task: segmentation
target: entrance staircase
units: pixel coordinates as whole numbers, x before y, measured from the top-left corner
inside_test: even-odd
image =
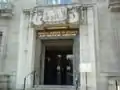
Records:
[[[56,85],[51,86],[41,85],[37,86],[34,87],[36,88],[29,88],[24,90],[75,90],[77,89],[73,86],[54,86]]]
[[[79,83],[77,78],[76,83],[76,85],[75,86],[69,85],[64,85],[66,86],[62,85],[37,85],[35,84],[36,80],[40,80],[38,79],[36,79],[36,71],[34,71],[32,72],[25,77],[24,80],[24,89],[22,90],[80,90],[79,87]],[[33,88],[26,88],[26,81],[28,76],[31,76],[29,75],[33,75]]]

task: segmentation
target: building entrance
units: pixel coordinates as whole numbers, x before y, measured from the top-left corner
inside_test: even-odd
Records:
[[[44,85],[73,85],[73,57],[72,59],[73,55],[73,51],[72,48],[73,50],[72,41],[70,40],[59,40],[57,41],[57,40],[53,42],[54,41],[52,41],[47,45],[46,43],[45,48],[45,55],[44,70]],[[50,44],[51,42],[53,43],[51,44]]]

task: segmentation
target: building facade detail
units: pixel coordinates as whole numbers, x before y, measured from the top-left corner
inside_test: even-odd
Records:
[[[86,89],[84,88],[87,87],[85,81],[85,77],[84,72],[82,73],[81,74],[79,68],[80,63],[90,63],[92,67],[91,68],[89,79],[94,77],[95,75],[95,63],[94,52],[92,51],[94,47],[93,48],[94,40],[94,29],[93,22],[94,24],[93,17],[93,13],[92,9],[89,9],[85,8],[83,12],[83,9],[81,14],[81,6],[74,6],[70,7],[70,6],[63,7],[59,6],[61,7],[51,7],[47,8],[47,7],[40,8],[36,8],[29,11],[25,10],[21,17],[21,27],[20,40],[19,57],[17,75],[17,87],[23,87],[24,83],[24,77],[25,77],[35,70],[38,74],[39,72],[39,83],[36,85],[43,85],[44,88],[46,88],[46,84],[44,82],[44,74],[45,65],[44,60],[46,60],[45,57],[45,53],[48,47],[46,46],[49,45],[53,45],[53,44],[53,43],[48,44],[48,43],[44,41],[58,40],[58,42],[54,44],[58,44],[57,43],[61,45],[62,43],[63,42],[59,43],[59,38],[60,39],[65,40],[65,39],[69,39],[73,40],[73,45],[71,48],[71,50],[73,50],[73,74],[73,85],[75,88],[76,82],[76,77],[78,80],[78,76],[81,75],[80,78],[82,78],[82,89]],[[59,35],[57,36],[49,36],[51,37],[45,36],[43,39],[40,35],[42,31],[43,32],[44,32],[58,31],[62,30],[63,31],[67,31],[71,32],[71,31],[76,29],[77,27],[77,33],[74,33],[74,37],[72,36],[73,32],[68,34],[71,34],[70,37],[66,36]],[[80,41],[82,41],[82,47],[84,43],[87,42],[87,43],[84,47],[85,47],[83,51],[83,47],[81,53],[86,57],[81,56],[80,58],[80,53],[79,51],[81,50],[79,45],[80,43]],[[31,87],[33,83],[32,82],[30,77],[27,81],[29,82],[26,85],[29,87]],[[45,28],[46,26],[57,27],[57,29],[54,29],[48,30]],[[88,84],[94,86],[89,88],[93,88],[95,90],[96,86],[95,85],[96,82],[95,82],[92,84]],[[82,13],[82,19],[83,23],[81,25],[80,21],[81,15]],[[81,39],[79,37],[80,33],[79,32],[81,29]],[[38,35],[39,33],[39,37],[37,38],[35,38],[37,33]],[[63,26],[65,25],[65,24],[66,24],[72,27]],[[28,42],[26,42],[27,38],[26,38],[28,34]],[[73,24],[78,26],[73,27]],[[57,87],[56,84],[52,87]],[[61,27],[66,27],[68,28],[62,28],[61,30]],[[88,45],[90,50],[88,50]],[[29,27],[31,26],[32,24],[32,27]],[[64,32],[63,32],[64,34],[66,33]],[[47,34],[50,35],[50,33]],[[26,61],[26,62],[23,61],[27,60]],[[85,31],[87,32],[82,32]],[[90,53],[90,58],[89,56]],[[95,79],[93,80],[96,81]],[[29,16],[30,14],[30,18]],[[89,31],[88,29],[89,27]],[[87,46],[87,50],[86,48]],[[86,53],[87,51],[87,55]]]
[[[6,44],[7,36],[5,35],[7,35],[6,31],[6,27],[2,26],[0,26],[0,71],[2,71],[3,67],[3,61],[4,63],[3,59],[4,60],[6,53],[5,55],[6,51],[5,52],[6,49]]]
[[[24,85],[25,86],[24,90],[35,90],[33,89],[40,90],[72,90],[109,90],[120,89],[120,56],[120,31],[120,0],[14,0],[14,5],[10,2],[6,2],[12,0],[0,0],[0,90],[2,90],[3,84],[1,84],[1,81],[8,82],[6,77],[10,76],[11,90],[23,90]],[[76,4],[60,4],[56,2],[60,1],[72,1],[69,3],[75,2],[79,2]],[[62,65],[64,59],[68,64]],[[52,71],[54,71],[54,75],[51,75]],[[61,77],[60,74],[67,77]],[[55,67],[56,70],[53,70],[54,65]],[[67,83],[63,83],[64,80]],[[13,14],[15,10],[15,15]],[[65,71],[65,74],[62,72]],[[49,3],[46,1],[50,1]]]
[[[109,0],[109,9],[114,12],[120,12],[120,0]]]
[[[32,20],[31,22],[33,26],[37,26],[41,27],[41,26],[45,27],[43,26],[53,25],[58,26],[62,26],[67,25],[65,26],[70,26],[70,24],[78,24],[79,22],[79,14],[80,16],[79,12],[80,6],[51,6],[47,7],[42,7],[42,10],[41,7],[36,7],[38,8],[32,9],[34,10],[32,14]]]
[[[0,2],[0,17],[12,17],[13,15],[13,11],[14,7],[13,3],[9,2],[2,2],[2,0]]]

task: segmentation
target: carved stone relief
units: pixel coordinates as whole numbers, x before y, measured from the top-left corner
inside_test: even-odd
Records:
[[[32,25],[43,26],[41,25],[49,24],[47,25],[56,24],[70,24],[70,23],[74,24],[79,22],[79,10],[80,6],[72,6],[70,7],[61,6],[57,7],[49,7],[41,9],[37,8],[33,10],[32,17],[32,22],[31,20]]]
[[[110,11],[115,12],[120,12],[120,0],[109,0],[109,6],[108,6],[110,10]]]

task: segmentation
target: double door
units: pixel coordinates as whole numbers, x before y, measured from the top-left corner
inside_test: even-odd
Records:
[[[47,85],[73,85],[73,61],[72,56],[73,56],[71,51],[47,51],[45,56],[46,58],[45,57],[45,62],[44,77],[44,84]]]

